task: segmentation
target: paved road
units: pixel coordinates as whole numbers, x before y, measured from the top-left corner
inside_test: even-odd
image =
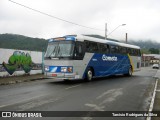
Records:
[[[154,70],[150,68],[146,68],[141,70],[142,71],[136,73],[131,77],[118,76],[103,78],[94,79],[92,82],[84,82],[83,80],[73,81],[69,81],[67,82],[49,79],[16,84],[3,86],[0,87],[0,111],[6,111],[4,110],[15,111],[37,111],[35,110],[42,111],[146,111],[149,109],[149,105],[151,100],[152,94],[154,88],[155,80],[152,76],[154,76],[157,70]],[[108,120],[108,119],[115,120],[115,119],[120,120],[124,118],[106,118],[102,117],[100,118],[96,117],[92,118],[88,117],[70,118],[59,117],[61,118],[47,118],[49,119],[72,120],[70,119],[77,120],[95,120],[99,119]],[[142,118],[125,118],[127,120],[133,119],[134,120],[141,119],[145,119],[141,117]]]

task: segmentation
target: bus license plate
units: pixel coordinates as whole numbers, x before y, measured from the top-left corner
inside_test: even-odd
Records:
[[[52,77],[57,77],[57,74],[52,74]]]

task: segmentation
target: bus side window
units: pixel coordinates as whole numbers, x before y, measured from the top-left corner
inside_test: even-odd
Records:
[[[135,56],[140,56],[141,54],[139,49],[130,48],[130,55]]]
[[[85,41],[86,49],[87,52],[90,52],[90,45],[88,41]]]
[[[127,48],[127,54],[132,55],[132,49],[131,48]]]
[[[86,51],[91,53],[98,52],[98,46],[96,42],[85,41],[86,47]]]
[[[133,49],[133,56],[137,56],[137,50],[135,49]]]
[[[127,48],[125,47],[119,47],[119,52],[122,54],[126,54]]]
[[[77,42],[75,48],[75,58],[78,59],[83,59],[85,51],[84,44],[81,42]]]
[[[109,53],[109,45],[105,44],[99,44],[99,52],[102,53]]]
[[[111,52],[112,53],[119,53],[119,49],[118,46],[112,45],[110,46]]]
[[[138,56],[141,56],[141,52],[139,48],[138,51]]]

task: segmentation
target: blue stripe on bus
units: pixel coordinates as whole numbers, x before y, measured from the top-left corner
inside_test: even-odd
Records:
[[[94,71],[94,76],[97,77],[107,76],[111,75],[120,74],[127,74],[130,66],[130,61],[127,55],[110,54],[94,54],[90,61],[89,62],[83,75],[83,78],[85,78],[87,69],[90,67],[93,67]]]

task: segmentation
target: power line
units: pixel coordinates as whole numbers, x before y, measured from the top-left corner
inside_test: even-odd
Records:
[[[52,15],[46,13],[35,9],[27,6],[11,0],[8,0],[11,2],[23,7],[31,10],[39,13],[53,18],[56,19],[60,20],[61,21],[69,23],[75,25],[86,28],[100,31],[104,31],[104,30],[90,27],[86,26],[76,23],[63,19]]]

